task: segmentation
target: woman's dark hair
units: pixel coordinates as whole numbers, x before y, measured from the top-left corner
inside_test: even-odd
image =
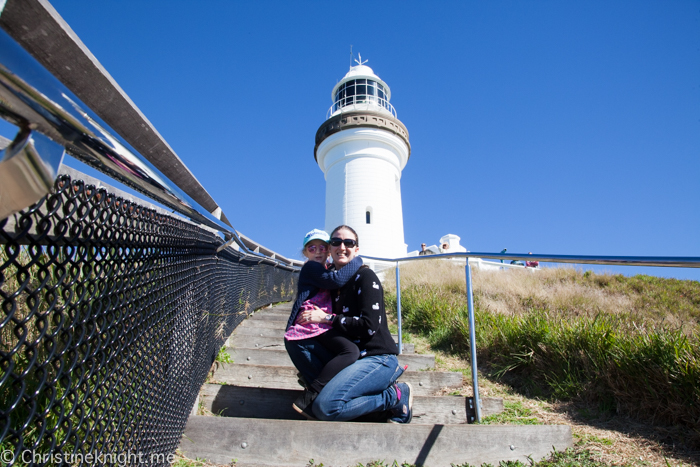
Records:
[[[332,231],[331,236],[332,238],[335,234],[335,233],[342,229],[346,229],[350,231],[355,237],[356,242],[358,247],[359,245],[359,238],[357,233],[354,229],[347,225],[341,225],[337,227]]]

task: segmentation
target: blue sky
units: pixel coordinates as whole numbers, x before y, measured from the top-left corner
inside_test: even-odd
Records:
[[[406,243],[412,251],[423,242],[434,244],[446,233],[458,234],[468,250],[606,255],[700,256],[700,4],[696,1],[528,1],[380,2],[106,1],[52,0],[52,4],[152,123],[220,205],[236,229],[279,253],[297,258],[304,232],[324,225],[325,180],[313,157],[314,136],[331,104],[330,90],[350,66],[350,46],[392,89],[392,103],[409,132],[413,152],[401,178]],[[700,279],[700,270],[621,268],[615,271]]]

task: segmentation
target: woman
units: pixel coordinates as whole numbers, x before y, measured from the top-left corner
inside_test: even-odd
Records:
[[[396,345],[389,331],[384,306],[383,290],[379,280],[372,270],[363,266],[347,284],[333,293],[333,311],[335,315],[331,321],[333,328],[355,342],[360,350],[360,359],[336,375],[320,392],[313,403],[312,411],[319,420],[334,421],[351,420],[370,413],[389,411],[389,423],[410,423],[412,416],[413,393],[409,383],[394,383],[403,372],[398,363]],[[331,233],[330,248],[334,266],[341,273],[358,256],[359,246],[357,233],[350,226],[341,225]],[[305,320],[320,323],[326,319],[326,315],[317,309],[302,312]]]

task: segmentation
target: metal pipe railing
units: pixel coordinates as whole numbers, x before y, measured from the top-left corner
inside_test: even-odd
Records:
[[[439,258],[482,258],[502,260],[542,261],[547,262],[575,264],[591,264],[617,266],[648,266],[694,268],[700,268],[700,257],[672,257],[650,256],[613,256],[591,255],[558,255],[536,254],[500,253],[478,252],[457,252],[396,258],[381,258],[362,255],[363,258],[372,261],[391,263]]]
[[[475,319],[473,301],[473,293],[471,271],[469,261],[467,260],[465,268],[467,291],[468,314],[469,324],[470,351],[471,355],[471,368],[474,399],[474,406],[477,422],[481,422],[481,406],[478,385],[477,363],[476,350],[475,323]]]
[[[100,118],[40,64],[3,30],[0,30],[0,117],[18,126],[19,132],[12,146],[21,140],[28,140],[32,134],[39,140],[44,134],[54,146],[63,147],[68,153],[112,178],[198,223],[220,232],[228,241],[226,245],[237,244],[239,252],[262,262],[296,270],[297,266],[291,261],[268,257],[250,250],[234,229],[206,210],[163,174],[144,157],[131,147],[122,137],[114,133]],[[62,158],[55,156],[55,150],[35,150],[7,154],[0,164],[0,170],[8,171],[10,161],[16,167],[26,167],[21,175],[29,181],[27,193],[20,198],[29,203],[25,206],[10,206],[4,217],[37,201],[48,192],[53,183],[37,178],[49,173],[55,178]],[[0,186],[2,198],[18,197],[14,186],[14,194],[6,194]],[[29,152],[34,159],[18,160]],[[39,165],[47,169],[36,170]],[[4,184],[5,191],[10,189]]]
[[[403,354],[402,331],[401,333],[402,327],[401,313],[397,313],[398,337],[398,344],[399,354]],[[400,287],[397,286],[396,294],[397,300],[397,310],[401,310],[401,298]],[[400,266],[399,262],[396,262],[396,281],[397,285],[400,284]]]
[[[401,317],[400,282],[399,266],[401,262],[440,259],[465,258],[466,262],[465,270],[467,295],[472,381],[473,386],[476,421],[481,423],[481,405],[478,386],[474,308],[473,301],[472,277],[469,258],[484,258],[500,260],[512,260],[535,261],[577,264],[591,264],[617,266],[649,266],[695,268],[700,268],[700,257],[659,257],[637,256],[609,256],[575,255],[518,254],[477,252],[460,252],[406,257],[389,259],[362,255],[363,260],[396,265],[397,316],[399,343],[399,352],[401,352],[402,321]],[[494,263],[494,266],[503,266],[498,263]]]

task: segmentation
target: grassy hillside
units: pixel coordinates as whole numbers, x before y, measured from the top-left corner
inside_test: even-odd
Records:
[[[658,424],[685,425],[698,441],[700,434],[700,282],[650,277],[584,273],[571,268],[545,268],[540,270],[474,271],[473,282],[476,313],[476,330],[480,369],[527,394],[552,400],[582,399],[597,402],[603,410],[625,414]],[[438,260],[406,264],[401,267],[403,323],[407,330],[426,336],[433,347],[465,356],[469,351],[464,265]],[[385,280],[387,308],[395,311],[396,298],[392,275]]]

